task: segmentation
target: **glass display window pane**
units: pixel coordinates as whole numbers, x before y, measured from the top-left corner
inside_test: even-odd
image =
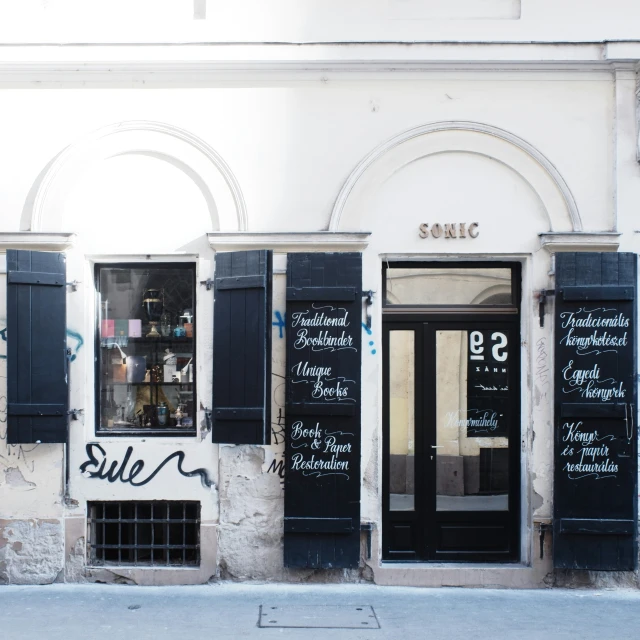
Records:
[[[389,408],[390,442],[389,477],[390,511],[415,511],[415,333],[411,330],[398,330],[389,332]]]
[[[509,485],[509,426],[511,420],[509,378],[509,331],[500,329],[476,331],[444,330],[436,332],[436,443],[433,449],[436,457],[436,507],[438,511],[508,511]]]
[[[477,305],[506,306],[513,305],[512,269],[508,267],[459,268],[455,267],[422,267],[394,268],[385,269],[386,279],[386,292],[384,305]]]
[[[98,394],[96,411],[98,431],[109,432],[139,430],[165,432],[171,430],[195,430],[195,398],[195,270],[193,265],[97,266],[98,308]]]

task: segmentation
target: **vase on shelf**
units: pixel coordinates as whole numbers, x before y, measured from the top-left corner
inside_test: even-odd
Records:
[[[144,291],[142,304],[152,329],[146,335],[147,338],[159,338],[161,335],[156,328],[161,318],[164,305],[164,292],[160,289],[148,289]]]

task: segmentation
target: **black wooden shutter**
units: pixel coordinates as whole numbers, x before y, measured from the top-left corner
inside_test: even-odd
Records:
[[[560,253],[556,258],[555,369],[554,567],[559,568],[597,570],[634,570],[637,562],[637,442],[636,323],[635,306],[637,273],[635,255],[628,253]]]
[[[287,345],[284,558],[284,566],[312,568],[346,568],[359,566],[360,524],[360,433],[362,276],[361,253],[309,254],[288,254],[286,340]]]
[[[270,444],[271,426],[271,347],[272,251],[256,251],[221,253],[216,254],[215,281],[213,356],[213,441],[220,443],[243,444]]]
[[[66,270],[64,254],[59,253],[7,250],[7,348],[8,434],[8,444],[33,443],[66,443],[68,424],[68,378],[66,346]]]

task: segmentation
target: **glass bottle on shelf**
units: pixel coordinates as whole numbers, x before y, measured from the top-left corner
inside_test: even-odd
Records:
[[[178,321],[178,325],[174,328],[173,333],[174,337],[177,338],[184,338],[186,335],[186,331],[183,325],[183,320],[182,316],[180,316]]]
[[[166,310],[161,314],[160,325],[160,332],[163,337],[170,337],[172,329],[171,320],[171,313]]]
[[[108,387],[106,391],[106,396],[105,400],[103,404],[103,415],[106,422],[107,426],[111,427],[114,426],[114,422],[117,417],[117,413],[118,407],[115,401],[114,396],[114,392],[113,387]]]

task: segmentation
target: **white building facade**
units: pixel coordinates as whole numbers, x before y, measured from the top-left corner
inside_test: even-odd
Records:
[[[319,2],[167,2],[93,3],[32,2],[0,9],[0,338],[0,584],[94,581],[192,585],[213,580],[368,581],[387,585],[540,587],[573,584],[637,586],[637,283],[635,257],[640,247],[639,97],[640,7],[629,0],[594,2],[536,0]],[[583,314],[589,301],[601,310],[576,327],[607,327],[619,376],[591,410],[588,386],[602,390],[609,360],[570,364],[564,313]],[[15,287],[28,285],[30,305],[38,298],[38,254],[24,278],[19,251],[58,254],[62,280],[44,285],[63,293],[64,318],[45,302],[29,311],[29,337]],[[261,306],[223,312],[231,278],[259,278],[247,286],[264,290]],[[572,511],[558,496],[588,491],[606,506],[607,496],[628,494],[611,513]],[[63,321],[67,369],[38,370],[37,354],[48,349]],[[223,254],[267,250],[259,271],[222,272]],[[35,397],[55,376],[69,391],[63,417]],[[216,431],[226,419],[262,424],[252,438]],[[302,263],[332,274],[322,285],[298,283]],[[258,418],[244,392],[233,395],[239,380],[266,397]],[[349,255],[360,265],[361,280],[340,280]],[[292,342],[307,336],[315,340],[299,361]],[[333,290],[295,298],[293,290],[324,286]],[[328,343],[339,352],[312,360]],[[328,462],[311,457],[314,440]],[[309,401],[295,399],[300,386],[309,392]],[[602,281],[590,277],[597,259]],[[600,531],[596,519],[615,523]],[[241,323],[245,340],[232,332]]]

